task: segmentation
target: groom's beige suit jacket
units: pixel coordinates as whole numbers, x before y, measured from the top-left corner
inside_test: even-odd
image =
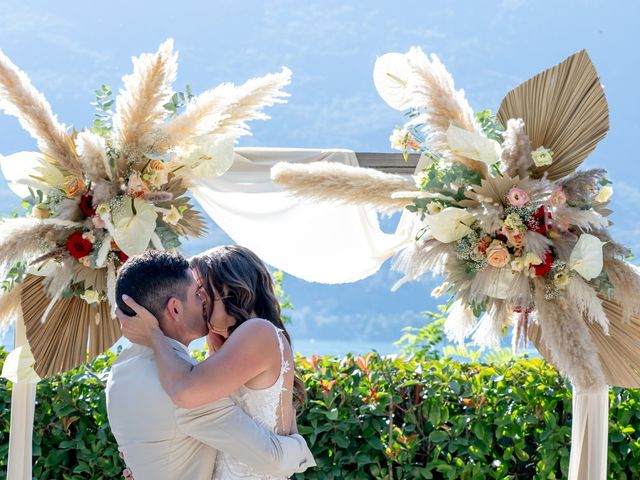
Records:
[[[106,390],[108,416],[112,431],[136,480],[211,480],[218,450],[222,450],[261,473],[284,476],[303,471],[315,463],[304,439],[300,435],[278,436],[259,426],[228,398],[194,409],[183,409],[175,406],[160,384],[153,351],[145,346],[132,345],[121,352],[117,360],[113,363]],[[184,346],[172,339],[173,347],[181,357],[195,363]]]

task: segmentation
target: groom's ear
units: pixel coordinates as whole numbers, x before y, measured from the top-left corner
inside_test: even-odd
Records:
[[[172,321],[181,321],[184,309],[183,304],[181,300],[175,297],[170,297],[167,303],[165,310],[165,316]]]

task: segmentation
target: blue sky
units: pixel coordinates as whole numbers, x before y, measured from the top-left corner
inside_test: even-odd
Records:
[[[130,57],[145,51],[154,51],[166,37],[173,37],[180,54],[177,89],[189,83],[196,93],[224,81],[237,82],[288,66],[293,72],[289,103],[271,108],[272,121],[252,123],[253,137],[240,139],[240,146],[337,147],[365,151],[389,151],[388,134],[403,119],[377,96],[370,77],[376,56],[391,51],[406,51],[412,44],[439,55],[475,109],[496,109],[507,90],[582,48],[587,49],[602,79],[609,103],[611,130],[585,164],[607,168],[614,183],[614,236],[640,253],[639,233],[640,173],[632,167],[637,162],[640,96],[638,85],[640,66],[637,26],[640,21],[640,3],[632,1],[530,1],[526,0],[478,1],[329,1],[303,2],[293,0],[189,2],[110,1],[100,8],[95,2],[3,1],[0,22],[0,46],[47,97],[61,121],[78,129],[91,124],[93,92],[102,82],[119,89],[121,76],[131,70]],[[421,312],[436,305],[428,295],[435,281],[428,278],[390,294],[389,288],[397,277],[386,265],[377,275],[352,285],[324,286],[287,278],[285,286],[297,307],[292,333],[304,336],[309,324],[348,324],[350,328],[331,331],[333,338],[371,337],[366,331],[372,318],[419,325]],[[35,149],[35,144],[12,117],[0,116],[0,154]],[[213,225],[211,236],[185,245],[188,254],[229,240]],[[0,184],[0,213],[9,213],[18,201],[5,186]]]

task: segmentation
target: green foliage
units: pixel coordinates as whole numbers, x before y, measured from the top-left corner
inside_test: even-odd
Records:
[[[386,358],[373,353],[361,357],[348,356],[341,360],[330,357],[296,357],[299,371],[308,388],[309,400],[299,419],[299,429],[308,441],[319,466],[295,478],[301,479],[542,479],[565,478],[568,470],[571,422],[571,395],[564,380],[542,359],[510,361],[500,365],[456,362],[450,359]],[[40,479],[88,479],[117,478],[123,466],[107,422],[104,389],[106,374],[116,355],[108,353],[86,366],[40,383],[38,389],[34,436],[34,477]],[[639,391],[613,388],[610,395],[609,479],[630,479],[640,477]],[[8,443],[11,383],[1,380],[0,388],[0,478],[4,480]],[[0,365],[6,353],[0,352]]]
[[[291,300],[290,296],[285,293],[283,286],[284,276],[284,272],[280,270],[275,270],[277,271],[272,272],[272,277],[274,282],[275,290],[277,296],[279,301],[282,314],[281,315],[282,320],[285,325],[291,322],[291,317],[286,313],[295,309],[295,307]]]
[[[505,131],[505,127],[497,120],[496,116],[492,114],[491,110],[483,110],[476,113],[476,119],[480,125],[483,131],[488,138],[495,140],[502,144],[503,141],[503,132]]]
[[[426,359],[431,358],[436,359],[440,357],[440,346],[444,339],[443,327],[449,305],[441,305],[438,312],[425,312],[425,316],[432,321],[419,328],[413,327],[407,327],[403,328],[403,335],[395,344],[404,356],[413,356]]]
[[[444,164],[437,158],[433,156],[431,164],[425,167],[421,173],[420,182],[419,186],[421,191],[440,194],[445,198],[438,198],[437,202],[441,207],[457,206],[458,202],[466,199],[465,192],[473,185],[479,185],[481,181],[480,175],[475,171],[460,163]],[[427,209],[427,205],[435,200],[429,198],[413,198],[413,204],[406,207],[409,211],[420,214],[422,219],[428,213]]]
[[[0,289],[3,293],[11,291],[17,284],[21,283],[24,278],[26,274],[27,266],[26,262],[22,261],[18,261],[9,269],[4,279],[0,281]]]
[[[167,103],[162,106],[172,114],[172,115],[176,115],[180,109],[186,105],[194,96],[191,89],[190,85],[186,85],[185,92],[177,92],[172,95],[171,100]]]
[[[113,93],[109,86],[103,84],[99,89],[95,91],[96,98],[95,102],[90,103],[95,106],[95,116],[91,130],[95,133],[105,138],[109,138],[112,128],[112,124],[111,120],[113,114],[112,107],[114,104]]]

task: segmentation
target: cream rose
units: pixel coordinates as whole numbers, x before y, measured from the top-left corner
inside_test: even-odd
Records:
[[[501,268],[508,264],[510,260],[510,255],[505,245],[501,242],[495,239],[488,248],[486,252],[487,258],[487,262],[492,266],[497,268]]]
[[[79,296],[89,304],[99,303],[100,299],[100,293],[92,289],[87,289],[84,293]]]
[[[163,216],[163,221],[168,224],[173,225],[177,225],[183,216],[180,212],[175,206],[171,206],[171,209],[166,211]]]
[[[504,222],[504,226],[510,229],[517,230],[524,230],[524,225],[521,218],[518,214],[512,213],[505,218]]]
[[[536,167],[541,167],[551,165],[553,162],[553,152],[546,148],[542,146],[535,150],[531,153],[533,161]]]
[[[570,278],[568,274],[566,272],[562,271],[557,273],[554,276],[554,282],[556,286],[560,289],[564,289],[568,286]]]
[[[599,203],[605,203],[609,200],[613,193],[613,188],[608,185],[604,185],[599,191],[596,195],[595,194],[594,200]]]

